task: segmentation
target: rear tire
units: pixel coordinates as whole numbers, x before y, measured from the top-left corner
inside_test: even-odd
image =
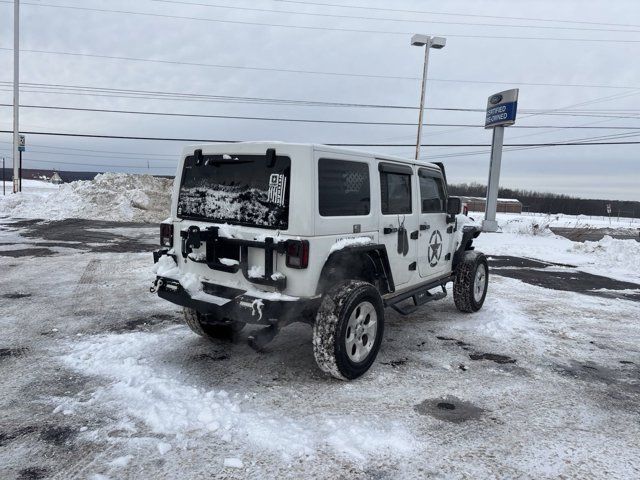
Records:
[[[485,255],[480,252],[474,251],[467,251],[456,269],[453,292],[455,305],[462,312],[472,313],[478,311],[482,307],[486,297],[489,273],[487,260]]]
[[[192,308],[183,308],[185,323],[192,331],[200,336],[211,339],[233,339],[244,327],[246,323],[236,322],[228,324],[211,324],[203,321],[203,315]]]
[[[320,369],[336,378],[343,380],[350,380],[360,377],[371,367],[379,351],[384,331],[384,310],[382,300],[377,289],[369,283],[357,279],[339,283],[325,294],[317,314],[313,330],[313,342],[314,356]]]

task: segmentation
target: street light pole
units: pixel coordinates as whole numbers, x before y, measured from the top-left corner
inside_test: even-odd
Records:
[[[421,92],[418,125],[417,138],[415,156],[415,160],[419,159],[420,150],[422,138],[422,132],[424,109],[424,104],[426,93],[426,83],[428,71],[428,66],[430,46],[430,38],[428,43],[425,47],[424,63],[423,70]]]
[[[416,145],[415,158],[417,160],[419,159],[421,143],[422,141],[422,132],[424,112],[424,106],[426,94],[426,85],[428,70],[429,54],[430,48],[441,49],[446,45],[446,39],[442,37],[433,37],[426,35],[417,34],[412,36],[411,41],[411,45],[416,46],[424,46],[425,48],[424,64],[423,69],[421,95],[419,113],[417,137]]]
[[[13,96],[13,185],[13,193],[21,192],[21,184],[19,158],[19,69],[19,0],[14,0],[14,63]]]

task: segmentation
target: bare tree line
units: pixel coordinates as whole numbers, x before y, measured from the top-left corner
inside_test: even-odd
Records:
[[[578,198],[567,195],[533,191],[534,190],[499,188],[499,197],[517,199],[523,204],[523,211],[555,214],[560,213],[576,215],[608,216],[607,205],[611,205],[611,216],[640,218],[640,201],[626,201]],[[478,183],[449,184],[449,194],[457,196],[485,197],[487,186]]]

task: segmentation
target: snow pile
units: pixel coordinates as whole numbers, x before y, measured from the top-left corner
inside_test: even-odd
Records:
[[[159,222],[168,217],[173,180],[154,177],[150,175],[140,175],[116,173],[98,174],[92,181],[78,181],[61,185],[57,188],[41,189],[26,189],[21,193],[4,197],[0,201],[0,210],[11,217],[24,218],[39,218],[53,220],[69,218],[82,218],[113,221]]]
[[[167,361],[166,345],[178,346],[178,351],[186,352],[193,348],[193,337],[184,326],[168,328],[158,333],[144,332],[105,335],[69,345],[69,353],[62,357],[64,363],[75,370],[91,376],[98,375],[108,378],[109,382],[93,391],[89,397],[82,395],[64,398],[55,411],[73,415],[82,410],[108,405],[122,416],[121,421],[137,430],[136,424],[142,422],[155,434],[163,436],[161,443],[163,452],[182,447],[190,438],[199,438],[206,442],[241,443],[248,442],[259,449],[278,454],[284,459],[295,457],[314,457],[319,450],[329,450],[343,458],[361,460],[387,453],[397,456],[412,453],[414,437],[400,425],[382,423],[372,415],[364,419],[339,415],[308,415],[299,420],[290,417],[285,406],[282,412],[253,407],[247,392],[235,394],[184,383],[184,371],[178,366],[172,366]],[[241,460],[226,462],[227,467],[242,468]]]
[[[514,218],[502,217],[497,218],[501,232],[506,233],[512,233],[524,235],[539,235],[543,236],[554,235],[550,228],[555,219],[549,216],[535,217],[518,216]]]
[[[615,270],[635,272],[636,274],[640,273],[640,242],[630,239],[615,239],[609,236],[605,236],[604,238],[598,241],[587,241],[583,243],[574,243],[572,250],[577,253],[582,253],[589,257],[591,261],[598,265],[605,272],[610,272]]]

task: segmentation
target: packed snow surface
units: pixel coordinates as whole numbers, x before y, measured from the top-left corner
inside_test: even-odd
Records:
[[[39,218],[51,220],[70,218],[82,218],[100,220],[124,221],[159,222],[168,216],[173,180],[144,175],[116,173],[98,174],[92,181],[77,181],[57,186],[42,182],[31,181],[23,183],[23,192],[0,197],[0,210],[3,215],[19,218]]]

